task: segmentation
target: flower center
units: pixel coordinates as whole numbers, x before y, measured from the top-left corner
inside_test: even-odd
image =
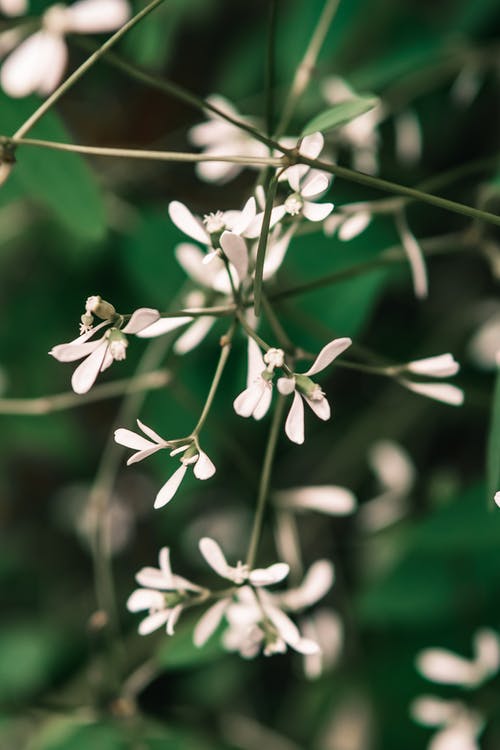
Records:
[[[304,203],[302,196],[298,193],[292,193],[285,201],[284,206],[287,213],[293,216],[299,214],[302,210]]]
[[[224,219],[224,215],[222,211],[217,211],[217,212],[208,214],[204,216],[203,221],[206,227],[207,232],[211,235],[220,233],[225,230],[226,226]]]

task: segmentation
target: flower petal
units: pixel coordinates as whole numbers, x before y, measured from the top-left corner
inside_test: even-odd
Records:
[[[447,383],[417,383],[400,378],[398,382],[410,390],[426,397],[434,399],[441,402],[456,406],[462,405],[464,400],[464,392],[459,388]]]
[[[289,590],[279,595],[280,604],[288,609],[295,610],[303,609],[314,604],[325,596],[332,586],[334,581],[334,568],[332,563],[327,560],[318,560],[309,569],[300,586]]]
[[[411,362],[406,365],[406,369],[411,372],[432,377],[449,377],[454,375],[459,371],[460,366],[451,353],[448,353],[440,355],[417,360]]]
[[[285,427],[286,434],[291,441],[298,444],[302,444],[304,441],[304,410],[302,398],[299,393],[295,392],[294,399],[286,420]]]
[[[263,418],[267,413],[270,407],[272,400],[272,387],[268,385],[265,389],[260,400],[256,406],[253,411],[252,416],[255,420],[259,420]]]
[[[424,256],[415,236],[413,235],[403,214],[399,214],[396,220],[396,224],[402,244],[408,259],[412,273],[415,296],[420,299],[427,297],[428,293],[428,284],[427,271]]]
[[[159,320],[160,314],[158,310],[149,308],[140,308],[132,313],[130,320],[122,330],[123,333],[136,334]]]
[[[113,30],[123,25],[130,18],[130,7],[126,0],[80,0],[65,9],[65,16],[69,31],[80,33],[99,33]]]
[[[288,509],[299,510],[312,510],[336,516],[350,515],[356,508],[356,497],[351,491],[343,487],[328,485],[319,485],[307,487],[293,488],[274,492],[273,497],[279,506]]]
[[[281,581],[287,577],[290,569],[288,564],[284,563],[276,563],[264,569],[255,569],[249,572],[249,580],[251,584],[258,587],[272,585]]]
[[[69,343],[57,345],[50,350],[49,354],[59,361],[62,362],[72,362],[87,356],[102,344],[102,339],[80,344]]]
[[[414,720],[426,726],[439,726],[451,722],[460,710],[460,704],[456,701],[445,700],[433,695],[423,695],[414,700],[410,707],[410,714]]]
[[[236,413],[240,416],[247,418],[253,415],[265,393],[271,387],[261,377],[248,388],[247,388],[236,397],[233,403],[233,407]]]
[[[52,86],[55,75],[60,78],[62,69],[66,63],[66,47],[62,38],[44,30],[41,30],[29,36],[8,56],[3,65],[0,74],[0,84],[8,95],[14,97],[23,97],[38,90],[45,78]]]
[[[153,338],[164,334],[176,329],[192,321],[194,319],[189,316],[179,316],[177,317],[161,318],[155,322],[138,332],[137,336],[141,338]]]
[[[319,131],[303,138],[299,148],[299,153],[311,159],[316,159],[322,151],[324,144],[324,138],[321,132]]]
[[[322,419],[323,421],[327,421],[331,416],[331,412],[330,405],[328,401],[324,396],[319,399],[311,399],[304,395],[303,397],[305,401],[318,418]]]
[[[420,652],[417,658],[416,665],[419,672],[429,680],[441,684],[468,686],[470,687],[479,683],[477,665],[473,662],[445,649],[431,648]]]
[[[333,211],[334,205],[333,203],[314,203],[306,200],[303,205],[302,212],[304,217],[313,222],[322,221]]]
[[[158,445],[132,431],[124,428],[120,428],[114,431],[114,436],[115,442],[123,446],[130,448],[134,450],[143,451],[157,446]]]
[[[257,211],[256,202],[254,197],[250,197],[245,204],[236,221],[232,222],[230,228],[232,232],[239,235],[243,234],[255,217]]]
[[[60,82],[63,77],[67,62],[68,56],[68,52],[66,44],[63,38],[58,34],[51,34],[47,33],[51,38],[50,43],[51,48],[45,59],[40,61],[40,67],[39,72],[40,76],[40,80],[35,91],[40,95],[45,96],[53,92]]]
[[[228,564],[222,549],[216,541],[208,537],[203,537],[199,543],[199,549],[206,561],[215,572],[222,577],[231,580],[231,568]]]
[[[182,612],[184,605],[182,604],[178,604],[170,611],[169,616],[167,620],[166,627],[166,631],[168,635],[173,635],[175,626]]]
[[[155,509],[161,508],[169,502],[173,498],[179,487],[183,479],[188,467],[183,463],[174,473],[160,490],[155,499],[154,506]]]
[[[165,609],[153,613],[144,619],[140,624],[138,629],[139,635],[147,635],[156,630],[166,623],[170,614],[170,609]]]
[[[187,353],[200,344],[209,332],[216,320],[216,318],[209,316],[201,316],[196,319],[176,341],[173,348],[176,354],[182,355]]]
[[[205,245],[210,245],[210,238],[201,221],[195,217],[187,207],[182,203],[178,201],[173,201],[169,204],[168,211],[169,215],[173,223],[184,233],[193,239]]]
[[[311,376],[323,370],[329,365],[352,344],[352,339],[345,337],[335,339],[328,343],[319,353],[310,369],[305,372],[304,375]]]
[[[239,235],[225,231],[220,238],[220,245],[225,254],[236,270],[241,283],[246,279],[248,272],[248,250],[245,242]]]
[[[217,629],[231,600],[230,598],[225,598],[216,602],[206,610],[196,625],[194,630],[193,639],[195,646],[199,647],[203,646],[206,642]]]
[[[367,211],[361,211],[348,216],[343,222],[342,222],[338,232],[338,238],[342,241],[349,241],[353,239],[363,232],[367,228],[371,221],[372,215]]]
[[[300,192],[303,197],[308,199],[311,198],[316,197],[326,192],[330,184],[331,180],[328,174],[325,173],[318,170],[310,170],[302,184]]]
[[[195,477],[200,480],[205,480],[211,477],[215,474],[216,470],[215,466],[206,453],[200,450],[198,459],[194,465],[193,472]]]
[[[108,348],[108,343],[105,339],[76,369],[73,374],[71,381],[72,389],[78,394],[84,394],[88,392],[94,383],[103,365]]]
[[[157,609],[162,608],[165,602],[164,595],[159,591],[146,588],[142,588],[134,591],[129,597],[127,601],[127,609],[132,612],[136,612],[144,610]]]
[[[295,389],[295,377],[283,377],[278,379],[277,383],[277,387],[279,391],[282,395],[290,395]]]

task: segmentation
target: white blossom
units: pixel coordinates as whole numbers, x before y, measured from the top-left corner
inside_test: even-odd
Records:
[[[499,508],[500,506],[500,491],[499,491],[495,493],[494,497],[494,501]]]
[[[109,313],[111,317],[104,319],[98,326],[93,327],[82,322],[85,332],[77,338],[70,342],[57,345],[48,353],[60,362],[71,362],[83,359],[74,372],[71,381],[73,390],[79,394],[87,393],[94,383],[99,373],[104,371],[116,360],[125,360],[128,343],[127,334],[138,334],[160,318],[160,314],[158,310],[147,308],[140,308],[132,314],[127,324],[122,327],[124,317],[114,314],[114,308],[110,305]],[[88,309],[81,321],[87,316],[92,320],[89,304],[87,300]],[[93,336],[104,328],[108,328],[98,339]],[[94,297],[88,299],[94,301],[102,298]]]
[[[136,579],[141,587],[133,592],[127,600],[127,609],[132,612],[147,611],[148,613],[139,626],[140,635],[146,635],[165,625],[167,634],[172,635],[177,621],[186,603],[192,598],[193,594],[198,594],[204,591],[202,588],[182,577],[172,573],[170,564],[169,549],[165,547],[159,552],[159,568],[146,567],[137,572]]]
[[[335,129],[333,135],[340,145],[345,146],[351,150],[353,167],[358,170],[370,174],[376,174],[378,170],[379,135],[377,130],[379,123],[386,117],[382,104],[378,103],[373,109],[360,115],[341,127]],[[331,106],[356,98],[358,95],[345,80],[337,76],[330,76],[322,82],[322,92],[325,99]]]
[[[350,241],[366,230],[372,219],[372,215],[370,211],[360,207],[360,210],[346,213],[341,211],[329,216],[325,221],[323,225],[323,229],[326,235],[331,237],[336,231],[339,240],[344,241]]]
[[[284,352],[280,349],[271,349],[263,356],[259,347],[253,339],[248,337],[248,357],[247,388],[236,397],[233,403],[234,409],[239,416],[260,419],[265,416],[271,403],[272,395],[272,380],[275,367],[281,367],[284,362]]]
[[[293,401],[285,425],[285,431],[289,439],[293,442],[301,445],[304,441],[304,412],[303,401],[305,401],[315,414],[322,420],[328,420],[331,414],[330,405],[319,385],[312,380],[310,376],[317,374],[331,364],[334,360],[338,356],[353,343],[350,338],[340,338],[333,340],[322,349],[309,369],[304,373],[295,373],[290,377],[279,378],[277,385],[279,390],[283,395],[294,394]]]
[[[215,113],[207,110],[208,121],[195,126],[189,130],[189,138],[194,145],[202,149],[202,153],[206,156],[236,156],[269,157],[268,147],[254,138],[242,129],[228,122]],[[196,173],[202,180],[222,184],[234,178],[244,169],[245,165],[226,162],[201,162],[196,165]],[[223,97],[216,95],[209,96],[207,101],[225,113],[240,120],[243,119],[234,106]],[[250,121],[245,117],[246,122]]]
[[[130,8],[126,0],[79,0],[69,7],[59,3],[53,5],[46,10],[41,19],[41,28],[23,40],[19,45],[6,59],[0,72],[0,84],[7,94],[13,97],[23,97],[32,93],[37,93],[43,96],[50,94],[58,85],[62,78],[66,67],[68,54],[64,36],[70,33],[98,33],[112,31],[124,24],[130,16]]]
[[[343,487],[330,485],[317,485],[304,487],[290,488],[273,492],[273,499],[279,508],[296,512],[301,512],[310,510],[336,516],[349,515],[355,511],[357,503],[355,495],[349,490]]]
[[[142,436],[128,429],[120,428],[116,430],[114,436],[117,443],[137,451],[127,460],[127,465],[140,461],[156,452],[165,448],[171,448],[170,457],[180,455],[180,466],[161,488],[155,499],[154,508],[160,508],[167,504],[175,495],[189,467],[192,467],[194,476],[200,480],[205,480],[213,476],[216,470],[214,465],[206,453],[201,450],[197,438],[190,437],[185,440],[166,441],[150,428],[138,421],[139,428],[151,439],[148,440]]]
[[[425,649],[417,655],[416,664],[418,671],[427,679],[439,684],[455,686],[470,690],[477,688],[497,674],[500,667],[500,640],[496,631],[486,628],[476,631],[473,640],[473,657],[468,659],[445,649],[435,648]],[[450,701],[431,695],[424,695],[414,700],[410,708],[411,715],[416,721],[427,726],[439,728],[429,744],[429,750],[480,750],[479,737],[485,725],[484,717],[478,712],[470,708],[462,701]]]
[[[408,496],[415,482],[416,472],[414,465],[409,455],[399,444],[389,440],[380,440],[372,445],[368,454],[368,461],[381,489],[380,493],[363,504],[359,510],[358,521],[365,531],[376,532],[396,522],[406,515],[408,508]]]
[[[459,371],[459,365],[450,353],[413,361],[406,364],[393,368],[393,372],[397,375],[397,379],[400,384],[410,390],[424,396],[452,405],[460,406],[463,402],[464,396],[462,389],[448,383],[424,382],[413,381],[404,376],[398,376],[398,373],[407,373],[411,375],[420,375],[433,378],[453,376]]]
[[[28,4],[27,0],[1,0],[0,5],[0,12],[7,16],[12,17],[22,15],[26,13],[28,9]]]

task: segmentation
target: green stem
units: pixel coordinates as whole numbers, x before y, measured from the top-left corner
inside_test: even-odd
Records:
[[[238,311],[238,319],[241,325],[248,335],[258,344],[260,348],[267,352],[271,348],[269,344],[262,339],[256,332],[248,323],[245,318],[244,313]]]
[[[272,470],[285,404],[286,400],[284,396],[279,394],[276,406],[273,415],[261,473],[256,509],[247,556],[246,563],[252,569],[254,565],[262,528],[265,508],[268,497]]]
[[[419,190],[389,181],[316,159],[311,159],[301,154],[296,154],[295,159],[296,161],[333,174],[341,178],[376,189],[400,195],[438,207],[461,215],[480,220],[500,226],[500,216]],[[284,152],[290,156],[290,152]]]
[[[141,375],[95,386],[88,394],[80,395],[70,392],[35,398],[21,399],[0,399],[0,414],[33,415],[43,415],[84,405],[93,402],[109,398],[113,398],[128,393],[140,392],[162,388],[170,382],[170,373],[160,370],[156,370]]]
[[[275,76],[275,59],[277,8],[277,0],[270,0],[269,11],[268,34],[265,84],[266,110],[266,128],[268,136],[272,136],[274,119],[274,98]]]
[[[283,349],[290,353],[295,353],[295,346],[287,334],[280,322],[269,301],[266,296],[267,295],[262,294],[262,306],[272,330]]]
[[[192,437],[196,438],[204,425],[209,413],[223,373],[226,364],[230,353],[232,340],[236,327],[236,321],[234,321],[225,335],[221,340],[221,352],[214,376],[207,398],[197,424],[192,433]]]
[[[296,71],[292,85],[283,109],[283,113],[276,132],[276,137],[283,134],[286,129],[293,114],[296,104],[306,89],[310,81],[319,54],[327,33],[339,6],[341,0],[326,0],[326,2],[303,58]]]
[[[286,299],[337,283],[360,275],[378,270],[388,266],[407,261],[406,254],[401,246],[397,245],[387,249],[376,258],[340,270],[311,281],[296,285],[269,295],[271,301]],[[426,257],[471,249],[475,249],[477,244],[472,236],[459,232],[433,238],[424,239],[419,242],[421,249]]]
[[[100,147],[66,143],[36,139],[0,136],[0,144],[20,146],[18,145],[41,147],[53,150],[100,156],[159,161],[196,163],[201,162],[226,162],[251,166],[271,166],[276,167],[283,166],[283,159],[279,158],[229,155],[228,156],[220,155],[215,156],[196,153],[176,152],[135,149]]]
[[[95,63],[131,29],[135,26],[164,1],[162,0],[153,0],[149,4],[126,23],[72,73],[38,108],[21,126],[14,134],[14,138],[22,138],[41,118]]]
[[[263,278],[263,272],[266,252],[270,225],[271,215],[278,182],[277,175],[270,180],[266,200],[261,231],[259,237],[254,276],[254,311],[257,318],[260,314],[261,300],[261,294]]]

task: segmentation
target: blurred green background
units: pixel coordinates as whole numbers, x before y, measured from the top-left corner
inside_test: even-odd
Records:
[[[308,418],[304,447],[280,441],[273,485],[339,484],[354,490],[361,505],[379,492],[366,457],[377,439],[398,440],[410,455],[418,472],[406,518],[379,533],[367,533],[354,518],[329,519],[311,514],[299,518],[306,564],[326,555],[336,563],[337,581],[326,601],[344,617],[345,647],[337,666],[312,683],[303,676],[298,654],[247,661],[223,652],[216,638],[199,652],[190,644],[192,620],[186,615],[172,641],[160,632],[145,639],[136,635],[137,618],[124,609],[138,568],[156,564],[158,548],[170,545],[174,570],[200,581],[205,573],[196,545],[199,535],[227,528],[227,555],[235,559],[246,547],[268,420],[252,424],[235,416],[231,405],[246,377],[245,345],[239,337],[202,441],[218,470],[212,481],[187,482],[165,511],[152,511],[153,496],[173,465],[161,455],[128,470],[119,449],[108,445],[114,425],[132,427],[136,415],[167,437],[181,437],[196,422],[218,354],[219,323],[199,349],[181,358],[172,354],[168,343],[131,341],[125,362],[116,363],[99,382],[132,376],[146,346],[152,369],[167,367],[175,375],[171,384],[124,408],[118,397],[39,416],[1,414],[0,677],[0,750],[218,749],[415,750],[426,747],[431,734],[411,721],[407,706],[416,695],[430,690],[413,665],[417,651],[436,644],[469,654],[472,633],[480,626],[500,627],[500,521],[490,496],[500,472],[500,409],[492,422],[494,373],[478,366],[470,354],[470,340],[496,306],[500,252],[497,229],[476,225],[476,246],[429,260],[430,296],[423,302],[414,299],[408,267],[400,263],[281,303],[276,310],[296,344],[315,351],[336,335],[348,337],[395,362],[451,351],[463,366],[456,383],[466,390],[465,406],[458,409],[426,400],[383,379],[338,368],[329,372],[323,384],[334,405],[334,419],[326,424]],[[142,306],[172,309],[186,280],[172,253],[182,236],[166,215],[169,200],[182,200],[197,214],[242,206],[255,180],[249,170],[225,187],[200,183],[191,166],[92,158],[27,148],[18,150],[16,169],[0,191],[0,373],[3,398],[21,399],[68,392],[71,369],[46,356],[52,345],[73,339],[86,296],[99,293],[123,313]],[[380,173],[385,178],[411,185],[475,160],[488,159],[488,165],[437,190],[449,198],[497,212],[499,205],[499,138],[500,8],[492,1],[343,0],[309,88],[296,113],[291,135],[325,106],[319,84],[326,75],[341,75],[359,90],[377,93],[392,114],[381,125]],[[250,4],[217,0],[168,0],[116,48],[122,57],[204,96],[216,92],[231,98],[242,113],[262,117],[269,2],[257,0]],[[33,137],[87,144],[190,151],[186,131],[204,116],[102,61],[32,131]],[[382,215],[349,244],[316,231],[295,240],[274,286],[278,289],[367,261],[399,241],[391,218]],[[97,622],[91,558],[85,531],[89,494],[104,457],[111,469],[113,543],[121,644]],[[319,0],[278,1],[275,105],[278,111],[323,6]],[[468,219],[415,203],[407,212],[414,233],[421,239],[471,229]],[[422,128],[423,157],[412,165],[402,164],[395,152],[394,116],[411,107]],[[488,750],[500,747],[500,695],[494,685],[475,698],[491,718],[480,745]],[[13,100],[0,93],[0,133],[10,135],[38,105],[38,99]],[[384,196],[338,179],[328,194],[337,205]],[[458,75],[472,68],[479,85],[474,101],[458,104],[451,93]],[[261,549],[265,562],[274,560],[271,513]],[[153,669],[137,691],[127,680],[144,661]],[[86,57],[80,39],[69,39],[71,69]],[[487,436],[491,424],[496,441],[486,477]],[[359,731],[358,745],[339,730],[342,720]],[[115,659],[119,662],[120,685],[112,678]],[[350,151],[340,150],[339,161],[349,165]],[[35,15],[47,6],[31,3]]]

